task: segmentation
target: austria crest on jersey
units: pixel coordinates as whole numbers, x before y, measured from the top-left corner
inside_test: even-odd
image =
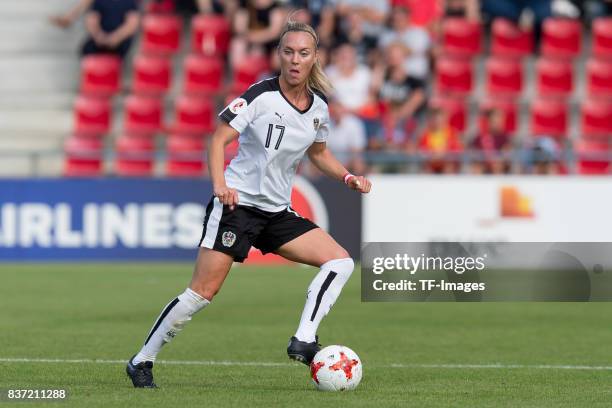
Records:
[[[222,234],[222,244],[226,247],[230,247],[234,244],[236,239],[236,235],[232,232],[231,231],[227,231]]]

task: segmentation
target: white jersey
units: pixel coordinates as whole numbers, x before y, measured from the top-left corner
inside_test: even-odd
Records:
[[[329,113],[326,98],[317,92],[312,96],[310,105],[303,111],[290,103],[280,89],[279,78],[275,77],[254,84],[240,97],[231,102],[218,116],[240,133],[238,153],[225,170],[226,186],[237,190],[239,197],[239,204],[256,207],[265,211],[276,212],[284,210],[289,206],[293,181],[298,166],[308,148],[315,142],[326,142],[329,129]]]

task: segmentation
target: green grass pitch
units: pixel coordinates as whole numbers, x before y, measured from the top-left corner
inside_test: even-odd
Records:
[[[187,264],[74,264],[0,265],[0,388],[66,388],[71,396],[58,406],[117,407],[135,406],[150,407],[191,406],[226,407],[607,407],[612,406],[612,305],[605,303],[383,303],[360,303],[359,273],[354,274],[339,300],[318,330],[323,344],[345,344],[359,353],[364,365],[364,377],[357,391],[342,393],[319,393],[312,386],[306,366],[288,361],[284,349],[298,322],[308,283],[316,272],[313,268],[291,267],[234,267],[224,287],[210,307],[199,313],[178,337],[161,352],[155,371],[158,390],[133,389],[121,362],[136,352],[162,307],[186,287],[193,267]],[[0,402],[0,407],[25,405]],[[54,362],[44,362],[39,359],[58,359]]]

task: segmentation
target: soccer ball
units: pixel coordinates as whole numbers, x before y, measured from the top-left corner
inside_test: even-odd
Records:
[[[319,391],[338,391],[351,390],[356,388],[360,382],[362,377],[362,365],[361,361],[355,352],[347,347],[339,345],[332,345],[324,348],[315,355],[310,366],[312,380]]]

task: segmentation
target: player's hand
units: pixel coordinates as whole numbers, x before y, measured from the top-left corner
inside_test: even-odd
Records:
[[[359,192],[364,193],[369,193],[371,189],[371,183],[366,177],[362,176],[351,176],[347,181],[347,185],[352,189]]]
[[[218,198],[221,203],[230,207],[230,210],[234,210],[235,207],[238,203],[238,194],[236,190],[223,186],[225,187],[215,188],[214,191],[214,196]]]

